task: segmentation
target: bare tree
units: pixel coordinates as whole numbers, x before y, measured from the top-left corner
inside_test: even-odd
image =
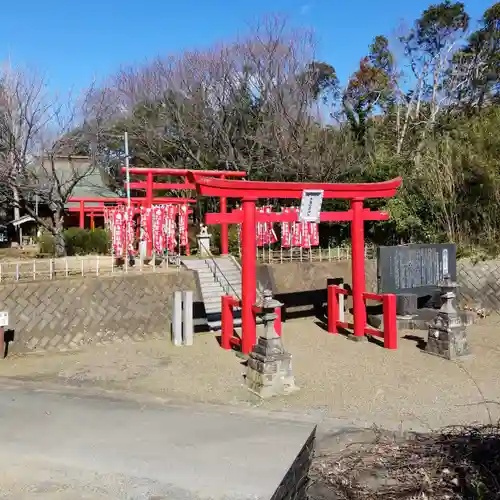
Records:
[[[0,77],[0,173],[1,179],[0,200],[13,206],[16,219],[22,211],[29,215],[54,236],[56,255],[65,255],[65,246],[62,233],[64,221],[65,206],[77,184],[94,173],[99,167],[99,148],[100,138],[99,129],[104,120],[103,101],[90,89],[82,99],[63,102],[50,94],[44,79],[37,74],[9,68]],[[48,219],[39,215],[38,206],[46,207],[51,215]],[[88,156],[88,162],[73,162],[73,156]],[[61,166],[59,158],[67,158],[66,166]]]
[[[123,120],[137,151],[143,151],[145,163],[161,166],[181,165],[188,168],[244,169],[254,177],[290,180],[309,178],[319,179],[332,175],[332,164],[325,164],[332,157],[325,143],[330,133],[321,134],[318,125],[320,118],[314,93],[315,76],[309,69],[314,57],[314,40],[308,31],[290,29],[286,21],[277,17],[271,17],[258,24],[248,36],[228,45],[219,45],[204,51],[187,52],[175,57],[161,58],[143,67],[123,69],[108,85],[114,89],[117,121]]]
[[[398,128],[396,151],[400,153],[411,126],[419,130],[421,139],[417,149],[420,150],[429,131],[435,124],[442,109],[448,109],[456,94],[466,85],[468,76],[456,71],[454,56],[467,32],[469,18],[462,3],[447,1],[429,6],[416,21],[414,26],[407,33],[399,38],[403,45],[407,65],[410,70],[409,78],[398,81]],[[414,157],[418,161],[420,153]]]

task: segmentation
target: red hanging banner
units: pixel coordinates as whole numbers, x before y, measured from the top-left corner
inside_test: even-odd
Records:
[[[149,228],[152,227],[151,221],[152,215],[152,208],[147,208],[141,207],[140,210],[141,237],[141,241],[152,242],[152,234],[150,234]]]
[[[155,206],[153,209],[153,248],[156,254],[161,255],[166,247],[165,236],[165,206]]]
[[[318,223],[311,222],[313,223],[309,223],[309,227],[310,245],[313,246],[319,246],[319,232]]]
[[[266,244],[272,244],[277,242],[278,240],[277,236],[274,230],[274,226],[273,222],[266,222],[266,229],[265,227],[266,233]],[[272,206],[268,206],[264,208],[264,212],[267,213],[272,213]]]
[[[300,238],[301,236],[300,246],[303,248],[310,248],[311,246],[310,231],[310,222],[302,222],[301,225],[301,233]]]
[[[175,253],[177,245],[176,238],[176,223],[175,219],[177,214],[176,205],[167,205],[166,225],[165,227],[167,243],[167,248],[170,253]]]
[[[302,244],[302,229],[303,223],[298,221],[292,223],[292,227],[291,231],[292,235],[291,240],[291,246],[294,247],[300,247]],[[296,207],[293,207],[289,210],[292,212],[296,212],[298,211]]]
[[[134,254],[134,244],[135,240],[134,229],[134,224],[135,208],[129,206],[124,213],[125,239],[126,237],[127,250],[129,254]]]
[[[259,222],[256,226],[257,229],[256,234],[257,246],[261,247],[275,243],[278,239],[274,230],[272,222]],[[272,213],[272,208],[273,207],[269,206],[258,208],[259,213]]]
[[[284,248],[289,248],[290,246],[291,238],[290,223],[288,222],[282,222],[281,225],[281,246]],[[290,213],[290,209],[289,208],[285,208],[281,211],[286,214]]]
[[[178,227],[180,243],[180,247],[186,247],[188,243],[188,212],[187,205],[183,205],[179,207]]]
[[[265,244],[265,223],[259,222],[256,225],[256,241],[257,247],[263,247]],[[263,213],[264,209],[259,207],[258,212]]]
[[[122,257],[124,253],[125,241],[124,221],[125,217],[123,211],[119,209],[115,209],[117,210],[112,211],[112,244],[114,256],[118,258]]]

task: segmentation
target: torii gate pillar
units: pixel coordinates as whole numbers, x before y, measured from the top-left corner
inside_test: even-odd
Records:
[[[355,311],[353,332],[355,337],[364,337],[364,330],[366,322],[366,311],[363,295],[366,289],[364,247],[365,249],[364,232],[363,199],[355,198],[351,200],[352,218],[351,228],[352,274],[352,289],[353,311]]]
[[[255,228],[256,222],[256,199],[243,198],[242,203],[243,216],[241,249],[242,255],[242,327],[246,330],[246,334],[242,336],[242,343],[241,348],[243,353],[249,353],[253,348],[256,342],[256,318],[253,311],[253,307],[256,301],[256,261],[257,261]]]

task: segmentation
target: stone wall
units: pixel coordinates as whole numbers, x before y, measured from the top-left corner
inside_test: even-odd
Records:
[[[350,261],[336,261],[338,262],[288,263],[258,266],[258,278],[262,286],[271,288],[278,299],[285,303],[288,310],[302,310],[313,305],[326,301],[326,292],[325,287],[327,279],[342,278],[346,284],[350,285],[352,269]],[[460,286],[459,290],[461,305],[482,306],[495,313],[500,313],[500,260],[492,260],[476,262],[468,260],[459,260],[457,264],[457,280]],[[366,274],[366,291],[377,292],[377,265],[375,260],[370,260],[365,262]]]
[[[179,271],[105,277],[70,278],[36,282],[0,284],[0,311],[5,310],[9,312],[10,324],[6,336],[10,353],[73,348],[86,344],[129,339],[139,340],[149,336],[167,336],[170,330],[172,292],[176,290],[193,290],[195,294],[195,317],[200,317],[203,311],[194,274],[189,271]],[[278,299],[285,303],[285,317],[302,316],[306,310],[316,315],[321,304],[326,302],[326,279],[342,278],[348,285],[351,281],[351,263],[347,261],[335,262],[289,263],[258,266],[258,277],[262,286],[271,288]],[[457,271],[462,304],[480,305],[500,314],[500,261],[485,261],[477,263],[464,260],[457,263]],[[367,291],[376,291],[376,261],[366,261]]]
[[[296,262],[258,266],[257,275],[260,285],[264,288],[270,288],[277,299],[285,305],[282,310],[283,320],[310,315],[321,316],[324,311],[322,306],[327,302],[327,292],[326,287],[328,279],[336,280],[342,279],[348,286],[351,282],[352,269],[350,261],[334,261],[330,262]],[[376,261],[368,260],[365,264],[367,291],[377,291]],[[350,296],[347,300],[347,306],[351,308],[351,299]]]
[[[310,435],[303,447],[299,453],[272,497],[271,500],[305,500],[308,498],[307,493],[307,487],[309,483],[309,472],[311,465],[314,452],[316,436],[316,427]]]
[[[148,336],[164,336],[170,334],[171,304],[173,290],[195,290],[195,301],[199,301],[194,274],[188,271],[166,273],[162,272],[145,274],[67,279],[26,283],[5,284],[0,286],[0,310],[9,311],[9,329],[6,334],[9,352],[23,352],[75,348],[84,344],[130,339],[139,340]]]
[[[459,290],[461,298],[461,302],[471,306],[480,305],[487,308],[496,313],[500,313],[500,260],[491,260],[476,262],[468,260],[462,260],[457,263],[457,280],[460,286]]]
[[[327,278],[334,279],[343,279],[345,283],[351,283],[352,269],[350,261],[333,261],[331,262],[296,262],[268,265],[260,265],[258,271],[258,276],[261,282],[265,286],[270,286],[280,293],[297,292],[303,290],[308,290],[325,289]],[[369,260],[365,261],[366,283],[367,290],[371,292],[376,292],[377,288],[377,269],[375,260]]]

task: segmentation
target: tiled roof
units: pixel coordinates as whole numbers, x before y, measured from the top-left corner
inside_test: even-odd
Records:
[[[67,158],[57,158],[55,167],[57,170],[60,180],[64,183],[65,179],[69,182],[77,175],[81,175],[82,179],[77,183],[72,192],[72,197],[77,198],[88,197],[119,198],[119,195],[110,189],[106,184],[105,180],[107,175],[102,169],[97,166],[93,166],[88,158],[81,157],[71,159]],[[65,204],[66,208],[76,207],[80,204],[71,202]],[[98,206],[98,203],[86,203],[86,206]]]

